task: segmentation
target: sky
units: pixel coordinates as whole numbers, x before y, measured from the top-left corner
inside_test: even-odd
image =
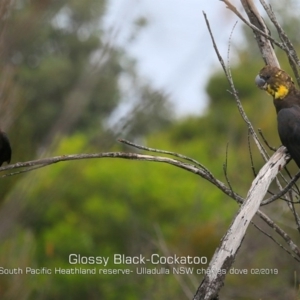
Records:
[[[201,0],[110,0],[105,21],[106,26],[114,35],[114,43],[125,48],[128,55],[136,60],[139,75],[150,83],[153,87],[162,89],[169,94],[174,105],[177,116],[182,116],[192,114],[203,114],[208,104],[207,97],[205,93],[205,86],[211,73],[219,70],[220,66],[212,45],[203,15],[203,10],[207,15],[216,41],[226,62],[230,36],[237,19],[226,7],[222,1],[216,0],[207,1]],[[132,34],[134,21],[141,17],[147,18],[147,26],[141,29],[133,41]],[[240,20],[232,33],[232,42],[235,43],[241,40],[241,30],[242,24]],[[231,1],[238,5],[237,1]]]

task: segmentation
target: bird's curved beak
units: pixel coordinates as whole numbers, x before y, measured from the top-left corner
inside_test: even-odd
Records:
[[[266,89],[266,81],[261,77],[259,76],[261,75],[257,75],[255,78],[255,82],[257,86],[261,89]]]

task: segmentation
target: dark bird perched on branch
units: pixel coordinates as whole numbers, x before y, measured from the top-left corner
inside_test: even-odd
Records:
[[[0,130],[0,166],[4,163],[2,162],[7,162],[9,165],[11,158],[11,148],[9,140],[7,136],[4,132]]]
[[[291,77],[284,71],[278,68],[267,65],[259,73],[255,78],[255,82],[259,88],[264,90],[273,97],[273,101],[276,109],[277,114],[278,130],[279,136],[283,145],[287,148],[289,153],[300,169],[300,91],[297,90]]]

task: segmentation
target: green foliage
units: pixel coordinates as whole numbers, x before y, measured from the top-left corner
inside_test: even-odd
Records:
[[[84,101],[87,103],[82,114],[74,126],[81,122],[81,130],[86,129],[111,113],[118,103],[119,97],[118,98],[117,78],[120,68],[115,68],[118,63],[112,49],[107,62],[101,70],[101,73],[95,72],[93,76],[86,72],[89,68],[92,73],[92,67],[89,62],[91,56],[101,45],[100,39],[96,35],[97,32],[93,32],[86,40],[82,40],[78,34],[78,27],[73,27],[68,32],[61,28],[51,27],[47,22],[41,26],[46,31],[44,36],[40,37],[38,42],[24,46],[20,49],[15,49],[13,53],[17,51],[19,56],[23,57],[22,63],[18,65],[18,72],[16,84],[23,90],[22,94],[23,100],[27,104],[25,110],[16,125],[18,127],[24,124],[30,124],[29,131],[25,133],[29,136],[34,133],[33,141],[36,142],[32,145],[40,144],[43,137],[49,130],[53,126],[53,122],[60,116],[69,97],[74,97],[74,106],[79,105],[76,101],[74,94],[74,90],[81,89],[75,93],[86,93]],[[39,128],[31,128],[36,124],[40,124]],[[35,111],[34,115],[31,111]]]

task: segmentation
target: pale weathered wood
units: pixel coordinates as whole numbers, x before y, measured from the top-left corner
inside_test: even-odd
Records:
[[[266,64],[273,66],[280,67],[279,63],[270,40],[258,33],[257,31],[253,30],[254,36],[257,42],[260,51],[262,55],[262,57]],[[252,0],[241,0],[241,2],[246,12],[251,23],[252,24],[254,25],[259,29],[267,34],[269,34],[270,33],[263,19],[260,15]]]
[[[240,208],[234,220],[224,237],[222,238],[220,247],[216,250],[207,270],[207,272],[193,300],[202,300],[215,299],[223,284],[225,276],[230,269],[234,261],[237,252],[241,244],[250,222],[258,210],[270,184],[279,172],[285,165],[287,161],[286,151],[286,147],[280,147],[270,159],[262,168],[252,183],[246,199]]]

